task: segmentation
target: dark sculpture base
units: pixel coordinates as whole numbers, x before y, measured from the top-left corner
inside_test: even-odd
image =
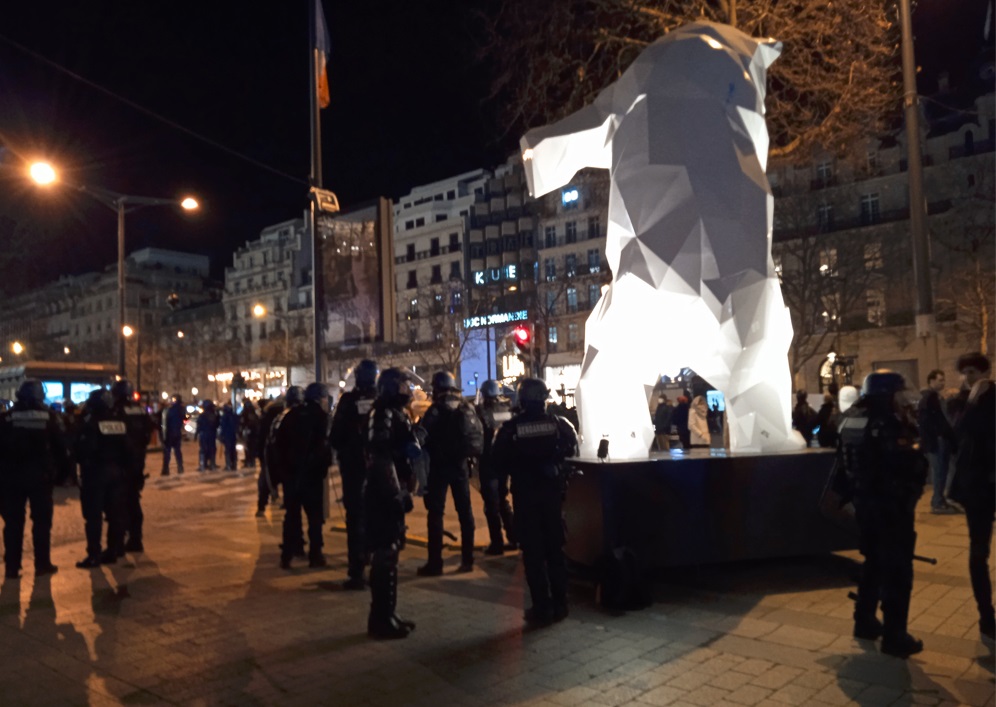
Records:
[[[614,549],[629,548],[636,554],[644,571],[668,567],[768,558],[810,555],[857,548],[857,535],[822,514],[819,505],[835,458],[831,450],[811,449],[779,454],[728,453],[723,450],[696,449],[689,452],[656,453],[646,460],[624,461],[573,460],[582,475],[571,479],[564,507],[567,532],[566,555],[572,563],[593,568]]]

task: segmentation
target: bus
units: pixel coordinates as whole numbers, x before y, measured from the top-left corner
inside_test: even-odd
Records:
[[[22,382],[33,378],[41,381],[45,392],[45,403],[50,406],[54,404],[62,405],[65,399],[69,399],[78,405],[85,402],[90,392],[95,389],[108,386],[116,379],[117,365],[96,363],[27,361],[16,365],[0,366],[0,408],[9,406]]]

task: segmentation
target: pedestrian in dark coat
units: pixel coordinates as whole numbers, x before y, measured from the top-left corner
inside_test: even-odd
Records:
[[[994,610],[989,563],[990,548],[996,513],[996,386],[987,376],[990,370],[989,360],[979,352],[960,356],[956,365],[964,380],[961,394],[963,399],[954,426],[957,449],[955,464],[955,474],[952,480],[949,497],[964,507],[969,531],[969,573],[979,615],[980,634],[990,641],[996,639],[996,614]]]
[[[219,421],[218,436],[223,446],[225,458],[225,465],[224,469],[227,471],[237,471],[237,456],[236,445],[238,434],[239,421],[231,404],[227,402],[223,406]]]

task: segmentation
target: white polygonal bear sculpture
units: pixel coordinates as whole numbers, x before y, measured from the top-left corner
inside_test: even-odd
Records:
[[[765,173],[769,139],[763,115],[766,69],[779,55],[781,45],[771,40],[756,40],[729,26],[700,21],[674,30],[647,47],[626,71],[591,104],[556,123],[529,131],[520,141],[530,192],[536,197],[567,184],[581,167],[608,168],[610,175],[606,256],[614,279],[586,323],[584,360],[577,392],[583,456],[594,456],[600,440],[608,439],[611,459],[647,458],[653,435],[647,399],[660,374],[689,366],[725,395],[731,450],[764,452],[800,449],[804,443],[791,426],[791,381],[787,353],[792,337],[791,317],[784,305],[771,254],[773,200]]]

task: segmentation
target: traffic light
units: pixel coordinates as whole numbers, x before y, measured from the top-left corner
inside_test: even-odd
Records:
[[[531,353],[532,337],[532,333],[529,327],[522,325],[517,325],[513,331],[513,338],[517,348],[520,353]]]

